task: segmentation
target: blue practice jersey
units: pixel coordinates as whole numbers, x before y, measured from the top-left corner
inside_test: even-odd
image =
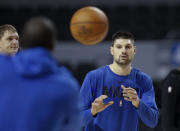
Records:
[[[80,91],[82,102],[83,100],[83,111],[85,130],[88,131],[137,131],[138,127],[139,119],[141,119],[147,126],[151,127],[155,127],[157,123],[158,119],[158,110],[155,101],[154,91],[151,78],[146,74],[134,68],[133,67],[129,75],[125,76],[121,76],[116,74],[112,72],[109,66],[105,66],[88,73],[86,76]],[[109,101],[114,101],[114,104],[110,106],[103,111],[98,113],[96,117],[91,116],[91,105],[94,100],[101,95],[106,95],[109,97],[103,101],[105,103]],[[137,109],[133,106],[131,102],[124,100],[122,93],[121,85],[128,87],[134,88],[136,90],[140,100],[139,108]]]
[[[0,93],[0,131],[79,131],[81,128],[81,115],[79,96],[79,86],[77,82],[73,77],[69,71],[64,67],[59,67],[54,59],[46,49],[40,48],[32,48],[34,49],[29,49],[22,52],[13,57],[4,56],[0,56]]]

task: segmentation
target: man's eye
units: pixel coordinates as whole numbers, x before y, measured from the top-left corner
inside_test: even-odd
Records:
[[[127,49],[130,49],[132,47],[130,46],[126,46]]]
[[[9,41],[10,39],[10,41],[14,39],[12,38],[8,38]]]

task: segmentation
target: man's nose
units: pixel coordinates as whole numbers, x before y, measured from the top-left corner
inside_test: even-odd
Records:
[[[126,48],[124,46],[122,49],[123,54],[124,53],[126,53]]]
[[[12,44],[15,44],[13,45],[18,44],[19,44],[19,40],[15,39],[13,39]]]

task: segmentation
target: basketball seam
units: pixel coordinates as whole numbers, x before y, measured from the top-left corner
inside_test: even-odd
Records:
[[[95,34],[89,36],[91,37],[99,34],[100,34],[105,31],[102,31]],[[88,42],[92,42],[97,40],[98,38],[95,39],[87,40]],[[102,37],[100,41],[104,39],[106,37],[107,33],[106,31],[106,35],[105,33],[104,37]]]
[[[103,22],[74,22],[76,23],[71,23],[71,25],[82,24],[88,24],[86,23],[93,24],[91,23],[96,24],[107,24]]]

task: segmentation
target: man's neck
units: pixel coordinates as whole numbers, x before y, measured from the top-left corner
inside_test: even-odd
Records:
[[[116,74],[121,75],[125,75],[123,76],[128,75],[129,75],[131,71],[132,66],[131,68],[131,63],[127,65],[118,65],[118,64],[114,62],[115,63],[110,64],[110,66],[109,66],[112,71]]]

